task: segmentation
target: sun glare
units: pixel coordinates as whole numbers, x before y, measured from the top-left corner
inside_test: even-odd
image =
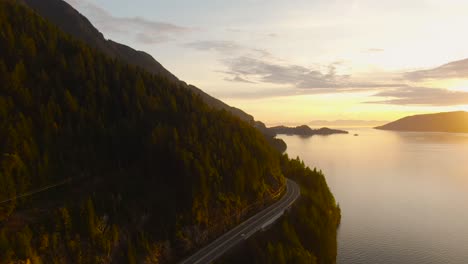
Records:
[[[442,88],[451,90],[468,92],[468,79],[446,79],[448,80],[432,81],[428,81],[423,84],[434,88]]]

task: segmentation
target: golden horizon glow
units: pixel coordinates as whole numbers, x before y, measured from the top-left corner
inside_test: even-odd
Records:
[[[408,78],[406,74],[417,71],[436,70],[442,65],[468,58],[468,35],[464,34],[468,20],[468,1],[456,0],[375,1],[369,0],[335,1],[278,0],[264,1],[241,0],[224,2],[216,5],[211,1],[185,2],[186,10],[197,10],[201,12],[181,12],[177,2],[144,1],[140,4],[128,5],[125,1],[95,0],[66,0],[89,18],[106,37],[150,53],[163,65],[181,79],[267,123],[291,122],[297,124],[319,119],[393,120],[407,115],[460,110],[468,110],[468,75],[468,63],[457,65],[453,68],[439,70],[435,76]],[[138,17],[144,22],[164,22],[161,32],[149,29],[147,24],[129,18]],[[141,41],[135,34],[143,35],[160,41]],[[313,91],[321,85],[328,87],[327,91]],[[377,97],[378,93],[391,94],[395,96]],[[108,27],[110,23],[118,23],[123,27]],[[352,85],[355,92],[342,91]],[[367,102],[381,100],[386,103],[372,104]],[[435,102],[440,96],[442,103]]]
[[[429,106],[403,106],[383,104],[362,104],[361,101],[364,93],[350,95],[344,94],[310,95],[289,96],[251,100],[232,100],[228,101],[231,105],[235,105],[249,113],[257,113],[255,118],[270,126],[279,124],[298,125],[308,124],[312,121],[319,120],[326,120],[331,121],[340,120],[375,121],[390,122],[411,115],[442,112],[459,111],[468,111],[468,106],[449,106],[436,108]],[[329,104],[330,100],[333,100],[334,104]],[[311,104],[309,107],[304,106]]]

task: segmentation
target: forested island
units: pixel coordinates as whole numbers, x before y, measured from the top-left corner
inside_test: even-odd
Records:
[[[349,133],[347,131],[327,128],[326,127],[318,129],[313,129],[306,125],[302,125],[302,126],[293,127],[279,126],[274,127],[270,127],[269,130],[276,135],[277,134],[294,135],[305,136],[322,135],[343,134],[347,134]]]
[[[441,132],[464,133],[468,133],[468,112],[460,111],[454,112],[448,112],[442,113],[428,114],[409,116],[387,124],[385,125],[376,127],[376,129],[387,130],[404,131],[427,132]]]
[[[248,215],[274,202],[273,195],[284,186],[286,176],[301,184],[303,198],[274,228],[282,231],[265,233],[246,244],[245,252],[254,252],[260,263],[274,250],[281,248],[280,260],[289,263],[331,263],[336,259],[336,230],[340,217],[340,211],[321,172],[307,168],[299,159],[291,159],[274,148],[270,137],[263,134],[249,121],[226,109],[207,104],[205,97],[175,78],[134,64],[119,56],[113,56],[79,38],[69,35],[28,7],[23,5],[24,1],[0,0],[0,160],[0,263],[176,263],[244,219]],[[70,7],[64,1],[44,0],[50,9],[60,12],[62,6]],[[266,239],[273,241],[270,247]]]

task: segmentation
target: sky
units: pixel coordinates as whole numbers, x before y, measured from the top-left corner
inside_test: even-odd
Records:
[[[414,114],[463,110],[468,112],[468,37],[466,33],[468,0],[394,0],[390,1],[352,0],[245,0],[230,1],[210,0],[132,0],[66,0],[89,19],[107,38],[147,52],[178,77],[231,105],[239,108],[270,125],[285,124],[307,124],[314,120],[377,120],[388,121]]]

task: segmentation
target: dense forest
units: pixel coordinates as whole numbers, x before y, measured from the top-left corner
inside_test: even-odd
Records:
[[[271,197],[285,184],[284,175],[303,175],[307,170],[296,168],[293,172],[291,163],[270,146],[264,136],[250,125],[226,111],[216,110],[206,105],[200,97],[174,82],[107,56],[64,33],[29,9],[14,1],[1,0],[0,8],[0,263],[20,262],[45,263],[172,263],[185,256],[254,211],[271,202]],[[309,218],[314,226],[325,208],[330,208],[331,195],[322,197],[322,193],[329,193],[326,183],[314,180],[308,187],[313,198],[316,217]],[[33,190],[46,190],[37,194]]]
[[[291,159],[284,155],[281,162],[283,173],[300,185],[301,189],[301,198],[292,208],[290,212],[281,218],[279,222],[266,231],[259,233],[217,262],[219,264],[252,263],[277,263],[281,264],[296,263],[312,264],[317,263],[325,264],[336,263],[337,246],[336,235],[341,217],[340,210],[327,186],[324,176],[319,170],[307,168],[299,158]]]
[[[83,41],[88,45],[96,49],[110,57],[132,65],[137,66],[153,74],[161,76],[173,82],[178,86],[182,86],[200,96],[203,102],[213,108],[220,110],[225,110],[245,121],[253,125],[263,133],[268,141],[274,147],[282,152],[286,151],[286,144],[280,139],[274,137],[262,122],[254,120],[253,116],[246,113],[240,109],[230,106],[220,100],[209,95],[194,85],[189,85],[180,80],[150,55],[142,51],[138,51],[132,48],[114,41],[105,38],[103,34],[86,18],[65,1],[61,0],[20,0],[30,7],[40,15],[45,18],[65,32],[78,39]]]

